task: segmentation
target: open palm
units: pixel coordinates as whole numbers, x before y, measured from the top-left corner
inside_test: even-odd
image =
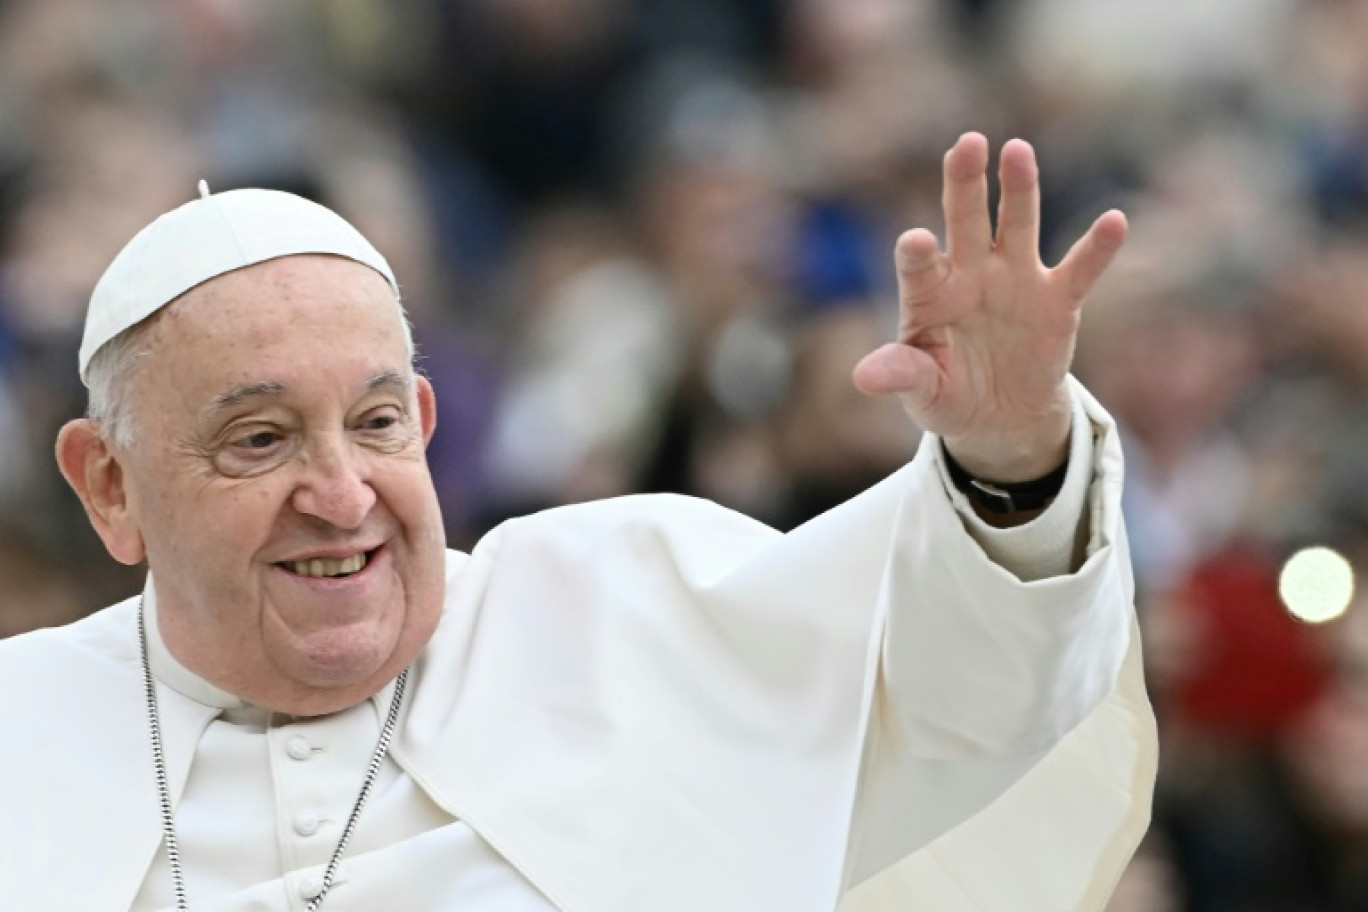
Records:
[[[952,455],[972,474],[1006,483],[1043,475],[1064,460],[1072,410],[1065,378],[1072,360],[1082,301],[1123,243],[1127,228],[1125,217],[1114,209],[1099,217],[1054,268],[1046,268],[1039,256],[1039,181],[1034,151],[1024,140],[1010,140],[1001,149],[999,173],[1001,196],[995,237],[988,209],[988,141],[978,133],[966,133],[946,155],[944,169],[945,250],[925,228],[908,231],[899,238],[895,252],[900,298],[899,339],[867,355],[855,368],[854,381],[866,393],[898,393],[907,412],[922,428],[940,435]]]

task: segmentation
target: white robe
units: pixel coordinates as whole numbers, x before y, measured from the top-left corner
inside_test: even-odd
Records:
[[[849,503],[786,536],[710,504],[681,497],[633,497],[556,510],[506,523],[466,555],[450,554],[446,612],[436,636],[414,667],[390,774],[416,785],[439,821],[450,819],[563,912],[749,912],[1044,911],[1100,910],[1148,822],[1156,750],[1152,716],[1144,693],[1120,503],[1121,457],[1111,420],[1079,389],[1088,419],[1075,425],[1075,454],[1097,436],[1088,500],[1089,556],[1077,572],[1025,583],[992,562],[966,530],[930,437],[908,467]],[[0,782],[0,910],[128,909],[160,851],[161,831],[142,696],[133,600],[73,625],[0,642]],[[449,909],[437,885],[461,860],[441,844],[442,826],[348,854],[348,880],[329,896],[324,909]],[[162,685],[158,692],[173,800],[180,800],[204,732],[221,710]],[[256,898],[226,908],[284,908],[280,885],[262,884]],[[280,872],[293,886],[308,870]],[[192,908],[222,908],[192,897]]]

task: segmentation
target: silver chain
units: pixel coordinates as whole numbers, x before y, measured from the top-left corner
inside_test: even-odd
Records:
[[[171,871],[177,912],[190,912],[174,824],[174,814],[169,791],[169,782],[162,740],[157,702],[148,648],[144,604],[139,600],[138,628],[153,760],[159,796],[166,853]],[[396,678],[390,706],[364,780],[337,845],[325,869],[321,890],[306,906],[306,912],[316,912],[333,884],[342,855],[354,831],[363,807],[376,780],[391,742],[405,691],[408,672],[406,667]]]

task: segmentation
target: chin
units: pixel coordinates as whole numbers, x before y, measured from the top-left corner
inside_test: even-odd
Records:
[[[303,686],[325,689],[346,688],[360,684],[384,671],[394,655],[398,640],[398,636],[359,636],[356,630],[342,630],[312,635],[306,643],[298,644],[294,655],[288,663],[292,676]]]

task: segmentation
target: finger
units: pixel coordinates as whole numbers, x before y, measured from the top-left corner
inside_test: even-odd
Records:
[[[982,133],[964,133],[946,154],[944,159],[942,204],[946,221],[946,249],[952,260],[959,263],[972,263],[987,257],[992,245],[992,231],[988,213],[988,186],[987,182],[988,144]]]
[[[893,393],[900,394],[907,409],[915,415],[926,408],[934,400],[938,386],[938,368],[933,358],[925,352],[912,346],[889,343],[865,356],[855,367],[852,376],[857,389],[869,395]]]
[[[903,233],[896,243],[894,256],[896,267],[900,300],[906,306],[915,306],[931,299],[935,290],[945,279],[949,271],[949,264],[934,235],[926,229],[915,229]]]
[[[1037,163],[1033,149],[1027,142],[1013,138],[1003,146],[1000,157],[999,174],[1001,193],[998,214],[997,246],[1011,262],[1039,262],[1040,195]]]
[[[1073,300],[1081,302],[1111,262],[1125,240],[1128,228],[1126,217],[1121,211],[1113,209],[1100,216],[1083,236],[1074,244],[1054,271],[1056,281],[1061,282],[1066,293]]]

